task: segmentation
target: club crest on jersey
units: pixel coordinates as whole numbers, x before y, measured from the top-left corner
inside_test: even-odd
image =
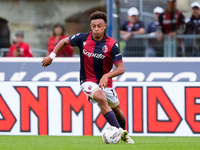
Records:
[[[108,50],[108,48],[105,44],[102,49],[105,54]]]
[[[92,88],[91,84],[90,86],[89,84],[88,89],[91,90]]]

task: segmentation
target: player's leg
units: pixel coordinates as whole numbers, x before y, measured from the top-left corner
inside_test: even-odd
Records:
[[[129,137],[128,133],[125,129],[126,122],[125,119],[124,115],[119,105],[115,106],[117,107],[112,108],[112,109],[115,114],[119,124],[120,124],[121,129],[120,130],[122,134],[121,137],[122,140],[127,143],[131,143],[134,144],[134,141]]]
[[[134,143],[134,141],[129,137],[128,133],[125,129],[125,125],[126,123],[124,115],[119,105],[119,102],[118,97],[114,89],[112,88],[107,88],[102,91],[105,93],[105,94],[107,98],[108,104],[115,114],[117,119],[119,123],[121,128],[119,128],[121,133],[121,138],[124,142],[129,143],[135,144]]]
[[[119,105],[119,102],[118,97],[115,91],[115,89],[111,88],[107,88],[102,91],[106,94],[106,95],[109,107],[114,111],[112,112],[114,112],[119,124],[120,124],[120,127],[125,130],[125,125],[126,123],[124,115]]]
[[[115,127],[119,128],[120,126],[116,118],[115,114],[112,110],[108,105],[107,98],[106,100],[106,95],[104,93],[99,87],[96,83],[90,82],[86,82],[82,84],[81,83],[81,87],[85,94],[89,96],[92,100],[93,101],[95,100],[98,104],[101,110],[101,112],[104,116],[107,121],[111,126],[115,126]]]
[[[120,126],[116,118],[115,114],[109,106],[107,101],[106,96],[102,90],[97,90],[93,95],[93,99],[98,103],[102,113],[107,121],[108,121],[111,126],[115,126],[115,127],[119,128]]]
[[[126,121],[123,113],[119,105],[115,106],[117,107],[112,108],[112,109],[115,114],[119,124],[121,128],[125,130]]]

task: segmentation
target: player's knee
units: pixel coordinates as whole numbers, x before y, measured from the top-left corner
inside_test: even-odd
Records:
[[[99,105],[100,106],[106,106],[104,105],[108,106],[107,100],[106,97],[102,96],[100,96],[100,98],[99,96],[97,101]]]
[[[101,101],[102,102],[106,101],[106,97],[104,93],[102,92],[104,91],[99,90],[97,91],[93,94],[93,98],[98,102]]]

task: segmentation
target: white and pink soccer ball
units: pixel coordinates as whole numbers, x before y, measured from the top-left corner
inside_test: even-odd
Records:
[[[113,126],[109,126],[111,127],[107,127],[107,128],[103,130],[103,134],[102,137],[103,141],[107,144],[115,144],[119,143],[119,142],[121,138],[121,133],[119,129]]]

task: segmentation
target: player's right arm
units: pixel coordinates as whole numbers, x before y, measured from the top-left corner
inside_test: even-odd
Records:
[[[46,67],[52,63],[53,59],[54,57],[55,59],[55,57],[65,46],[70,44],[69,41],[69,37],[65,37],[67,38],[62,39],[56,46],[53,51],[49,56],[43,58],[42,65],[42,67]]]

